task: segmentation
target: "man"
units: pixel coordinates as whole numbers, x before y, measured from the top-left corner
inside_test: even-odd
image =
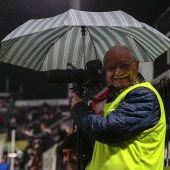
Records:
[[[77,132],[73,132],[75,133],[70,134],[59,147],[59,152],[63,159],[63,163],[67,169],[68,170],[79,170],[78,167],[78,161],[79,161],[77,157]],[[82,134],[82,140],[81,138],[82,146],[82,152],[85,157],[83,158],[81,164],[82,162],[82,169],[80,170],[83,170],[88,163],[91,159],[92,153],[93,150],[91,141],[87,137],[85,134]]]
[[[67,137],[59,148],[59,152],[61,155],[63,159],[63,164],[66,166],[67,170],[77,170],[77,161],[78,163],[77,155],[76,146],[77,148],[76,143],[77,143],[76,134],[74,133],[72,134]]]
[[[7,162],[7,157],[4,155],[1,160],[0,165],[0,170],[9,170],[10,168],[10,163]]]
[[[71,115],[76,125],[80,128],[96,141],[95,144],[92,159],[86,168],[86,170],[139,170],[163,170],[164,154],[164,147],[166,126],[164,109],[162,100],[155,88],[148,82],[146,82],[140,73],[138,73],[139,62],[128,48],[124,46],[115,46],[108,50],[104,57],[103,63],[107,82],[110,90],[107,101],[104,107],[102,116],[95,114],[93,110],[85,104],[83,100],[75,93],[72,93],[73,97],[71,101]]]
[[[29,131],[25,130],[23,132],[26,136],[32,139],[38,139],[42,141],[42,151],[44,152],[53,146],[54,146],[55,142],[55,141],[52,135],[51,130],[47,127],[47,123],[44,121],[43,120],[40,124],[40,126],[41,132],[37,134],[33,134]]]

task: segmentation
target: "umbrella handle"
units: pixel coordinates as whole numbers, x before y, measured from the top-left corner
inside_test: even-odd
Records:
[[[77,166],[78,170],[84,170],[82,169],[83,167],[83,160],[87,159],[86,158],[83,152],[82,147],[82,131],[81,129],[77,127],[77,154],[78,162]],[[78,96],[82,98],[83,96],[83,94],[84,88],[82,88],[82,84],[81,82],[77,82],[77,87],[72,88],[78,95]]]
[[[83,165],[84,167],[83,162],[85,159],[86,161],[86,155],[84,155],[84,153],[82,149],[82,130],[79,128],[77,128],[77,151],[78,165],[77,163],[78,170],[83,170]]]

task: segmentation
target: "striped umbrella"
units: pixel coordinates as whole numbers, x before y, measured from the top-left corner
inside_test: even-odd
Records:
[[[138,21],[128,14],[122,11],[104,12],[88,12],[70,9],[70,10],[51,18],[32,20],[30,20],[19,27],[2,40],[0,52],[0,62],[8,63],[40,71],[47,71],[53,69],[67,69],[68,62],[77,68],[84,68],[86,63],[91,60],[97,59],[102,60],[105,53],[109,48],[115,45],[126,45],[131,49],[140,62],[149,62],[154,60],[159,56],[170,48],[170,40],[165,36],[153,28],[144,23]],[[83,28],[85,30],[82,35]]]

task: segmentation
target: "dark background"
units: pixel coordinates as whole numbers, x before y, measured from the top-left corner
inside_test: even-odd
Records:
[[[0,63],[0,92],[4,92],[7,91],[16,94],[23,91],[22,95],[19,95],[18,98],[29,99],[38,99],[67,98],[67,84],[58,85],[52,85],[48,83],[47,72],[39,72],[32,70],[15,66],[8,64]],[[46,18],[54,16],[64,12],[71,8],[76,8],[74,4],[77,0],[13,0],[0,0],[0,41],[11,32],[16,28],[30,19],[35,19]],[[80,0],[79,10],[98,12],[121,10],[131,15],[141,22],[144,22],[152,26],[156,26],[154,24],[165,10],[170,6],[170,0]],[[6,80],[9,80],[9,87],[8,84]]]

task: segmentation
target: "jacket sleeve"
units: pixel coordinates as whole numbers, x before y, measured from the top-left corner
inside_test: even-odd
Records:
[[[40,132],[40,133],[33,135],[29,136],[29,138],[34,139],[42,139],[46,137],[48,133],[46,132]]]
[[[77,103],[71,110],[71,115],[76,125],[89,135],[93,139],[103,143],[110,144],[120,142],[131,138],[137,134],[149,128],[154,126],[158,121],[160,116],[159,104],[156,96],[153,91],[147,88],[139,87],[128,93],[123,102],[121,102],[117,109],[108,114],[105,118],[98,115],[89,107],[83,102]]]

